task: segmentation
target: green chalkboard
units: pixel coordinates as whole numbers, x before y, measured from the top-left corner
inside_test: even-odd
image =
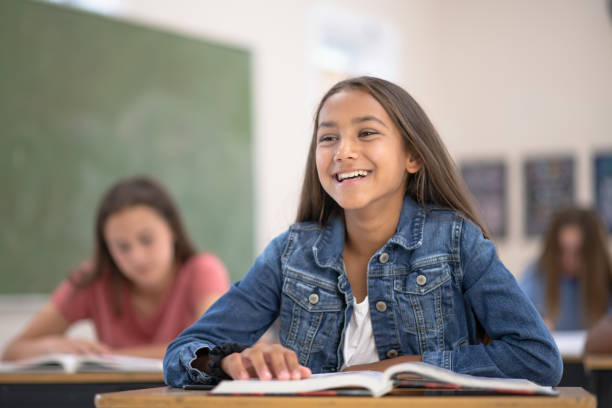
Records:
[[[253,260],[253,178],[252,165],[250,55],[246,50],[205,41],[55,5],[21,0],[1,0],[0,5],[0,293],[20,293],[49,292],[82,260],[90,256],[93,245],[93,225],[96,206],[104,190],[120,178],[135,175],[149,175],[161,181],[175,197],[192,239],[200,249],[214,252],[225,262],[234,281],[243,276]]]

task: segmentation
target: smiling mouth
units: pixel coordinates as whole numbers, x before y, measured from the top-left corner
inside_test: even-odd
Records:
[[[363,178],[367,176],[370,172],[371,171],[363,170],[357,170],[353,171],[341,173],[336,173],[335,177],[338,182],[343,182],[343,181],[348,179]]]

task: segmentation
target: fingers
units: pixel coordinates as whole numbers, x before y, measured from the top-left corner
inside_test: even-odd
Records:
[[[264,352],[268,347],[252,347],[244,350],[240,355],[251,365],[255,372],[257,377],[262,380],[268,380],[272,379],[272,374],[270,369],[268,366],[268,362],[272,359],[276,359],[276,357],[268,354],[267,352],[265,357]]]
[[[62,336],[50,336],[40,341],[40,348],[46,353],[60,353],[83,354],[109,354],[111,351],[106,345],[92,340],[69,338]]]
[[[269,346],[275,350],[269,354],[273,372],[279,380],[298,380],[308,378],[311,374],[310,369],[299,364],[297,354],[292,350],[286,348],[278,344]]]
[[[312,373],[310,369],[309,368],[304,366],[300,366],[299,369],[300,375],[300,379],[305,379],[310,377]]]
[[[271,370],[279,380],[286,380],[290,379],[291,374],[291,368],[290,368],[285,354],[282,350],[275,353],[270,353],[267,357],[269,367],[270,366]]]
[[[310,369],[299,364],[297,356],[295,352],[278,344],[263,344],[259,343],[251,347],[246,349],[239,353],[232,353],[221,360],[221,367],[224,372],[233,379],[241,379],[258,378],[262,380],[269,380],[276,378],[279,380],[297,380],[310,377],[311,373]]]
[[[240,353],[235,353],[223,359],[221,366],[224,371],[230,376],[235,379],[258,378],[262,380],[269,380],[273,378],[280,380],[298,380],[304,378],[308,378],[311,374],[310,370],[306,367],[300,365],[296,353],[292,350],[286,348],[278,344],[263,344],[259,343],[252,347],[246,349]]]
[[[81,339],[69,339],[66,345],[67,347],[67,351],[76,354],[91,355],[95,355],[108,354],[112,351],[105,345],[101,343],[93,341]]]
[[[112,352],[110,348],[104,344],[103,343],[95,342],[89,342],[89,352],[95,354],[111,354]]]
[[[282,358],[278,359],[283,361],[277,365],[281,371],[278,371],[275,367],[275,371],[279,379],[289,379],[298,380],[302,378],[300,370],[299,371],[300,366],[297,357],[296,353],[292,350],[282,348],[281,352]],[[287,370],[286,375],[285,374],[285,369]]]
[[[224,357],[221,361],[221,367],[224,372],[233,379],[238,380],[245,380],[250,378],[249,374],[243,363],[242,355],[239,353],[234,353]]]

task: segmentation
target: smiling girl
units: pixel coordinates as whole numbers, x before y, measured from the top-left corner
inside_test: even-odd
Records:
[[[140,177],[121,181],[112,187],[104,196],[98,208],[95,231],[95,250],[93,261],[86,261],[56,289],[47,305],[39,312],[21,334],[8,345],[3,354],[3,360],[16,360],[49,353],[99,354],[112,353],[161,358],[168,343],[186,327],[195,321],[229,286],[227,271],[221,261],[212,254],[196,254],[183,226],[177,208],[168,194],[156,181]],[[98,340],[72,338],[64,335],[73,323],[83,319],[92,319]]]
[[[467,191],[435,129],[417,103],[403,89],[387,81],[370,77],[361,77],[339,82],[326,93],[317,110],[296,223],[272,241],[257,259],[242,281],[236,283],[205,315],[170,344],[164,360],[165,381],[174,387],[197,382],[213,383],[222,378],[299,379],[317,373],[362,369],[380,370],[404,361],[422,361],[462,373],[494,377],[524,378],[546,385],[558,384],[562,371],[561,357],[542,319],[499,259],[494,245],[488,238]],[[280,317],[279,344],[255,342],[276,319]]]

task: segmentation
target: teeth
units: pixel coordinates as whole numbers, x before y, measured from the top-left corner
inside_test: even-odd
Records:
[[[338,181],[342,181],[349,178],[353,178],[359,176],[363,177],[367,176],[368,172],[365,170],[357,170],[355,171],[343,173],[339,173],[337,176]]]

